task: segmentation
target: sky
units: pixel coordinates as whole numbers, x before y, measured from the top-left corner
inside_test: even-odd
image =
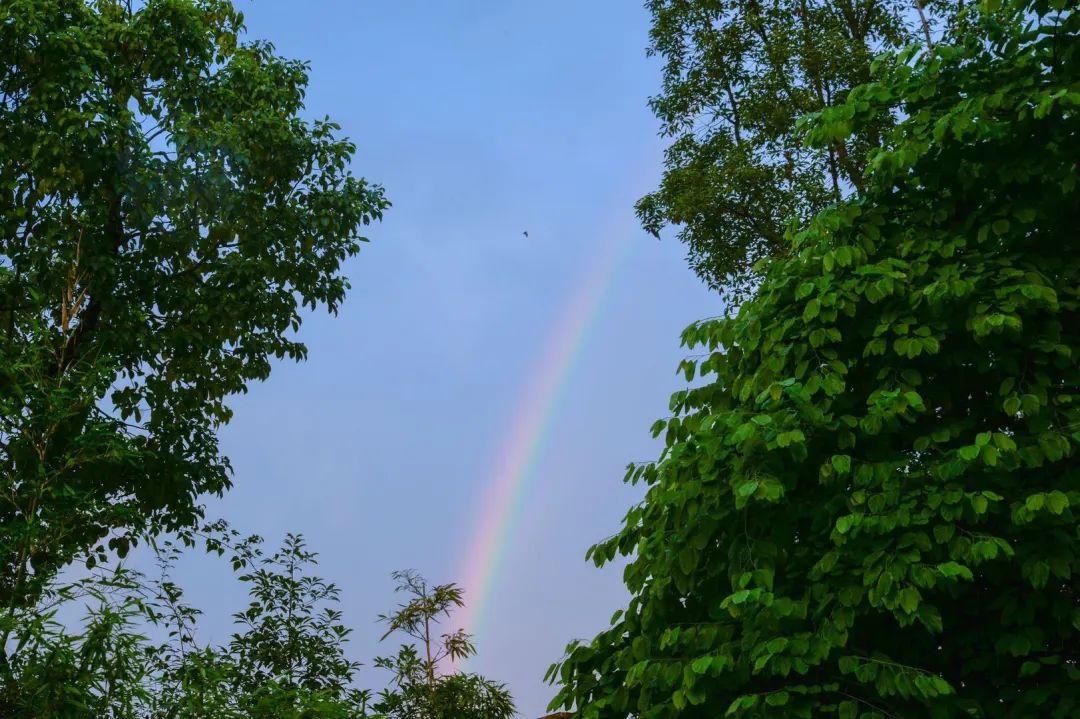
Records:
[[[626,462],[654,458],[659,448],[647,430],[682,384],[674,372],[680,358],[679,333],[689,322],[722,312],[722,305],[686,267],[684,249],[675,239],[656,240],[639,229],[632,204],[659,181],[663,143],[646,101],[659,87],[659,64],[645,55],[649,17],[636,0],[311,0],[237,0],[253,39],[270,39],[282,55],[311,61],[307,115],[333,118],[357,145],[354,172],[384,186],[393,205],[383,222],[368,229],[371,243],[345,267],[354,287],[338,316],[308,315],[300,335],[311,353],[306,363],[277,365],[270,378],[231,402],[236,414],[221,442],[235,469],[234,488],[208,512],[275,543],[287,532],[301,532],[320,555],[320,574],[340,585],[345,620],[355,628],[349,652],[363,662],[394,647],[380,644],[376,616],[394,606],[392,570],[414,568],[435,582],[465,582],[514,431],[526,432],[531,452],[513,510],[496,534],[500,562],[482,587],[465,587],[467,601],[483,594],[472,623],[480,655],[467,668],[508,684],[525,719],[541,716],[553,691],[541,679],[571,639],[593,637],[626,600],[618,566],[598,570],[583,559],[589,545],[611,534],[642,490],[621,483]],[[224,563],[192,555],[177,570],[191,600],[206,610],[206,632],[221,640],[245,597]],[[540,401],[540,422],[522,424],[523,416]],[[386,678],[367,668],[360,681],[377,686]]]

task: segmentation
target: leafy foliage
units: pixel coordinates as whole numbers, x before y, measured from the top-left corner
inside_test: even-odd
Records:
[[[892,118],[882,117],[815,147],[806,147],[795,127],[798,117],[843,101],[851,87],[870,81],[870,63],[876,51],[903,46],[922,36],[910,2],[890,0],[648,0],[653,19],[650,52],[664,57],[663,91],[650,102],[670,143],[666,153],[666,169],[659,189],[638,201],[638,213],[646,228],[656,234],[669,223],[680,226],[679,238],[688,246],[690,264],[711,286],[728,291],[733,299],[743,299],[756,282],[755,263],[789,249],[784,233],[791,222],[803,228],[809,218],[842,196],[861,187],[867,149],[878,145]],[[945,2],[932,4],[949,23],[956,6]]]
[[[364,713],[369,694],[352,685],[358,663],[347,658],[343,650],[349,634],[336,609],[338,588],[307,572],[316,559],[299,536],[289,535],[280,551],[265,558],[257,537],[231,544],[234,566],[251,570],[239,577],[250,586],[251,605],[235,616],[237,630],[227,646],[200,646],[194,631],[200,612],[184,603],[182,591],[169,578],[169,569],[180,554],[170,544],[161,548],[161,576],[153,579],[129,570],[96,571],[88,578],[56,588],[50,587],[39,606],[4,616],[15,645],[0,675],[0,715],[14,719],[93,716],[126,719],[172,717],[179,719],[355,719]],[[78,601],[87,603],[91,611],[79,632],[62,623],[57,611]],[[148,638],[151,629],[167,637],[160,643]]]
[[[281,550],[268,558],[260,558],[256,569],[239,577],[249,586],[250,603],[247,609],[233,616],[241,630],[235,634],[229,646],[228,654],[237,671],[231,689],[243,697],[243,715],[258,717],[307,716],[353,716],[366,700],[364,694],[350,685],[359,664],[343,655],[342,645],[352,631],[343,624],[340,611],[335,608],[339,600],[339,588],[318,577],[305,574],[304,567],[315,563],[316,556],[307,550],[302,537],[289,534]]]
[[[66,584],[47,583],[36,604],[0,613],[0,629],[9,636],[8,655],[0,665],[0,715],[8,719],[47,719],[90,716],[126,719],[511,719],[515,704],[505,687],[473,673],[440,670],[444,661],[461,662],[476,653],[471,640],[461,629],[435,637],[436,625],[462,603],[462,591],[453,584],[430,586],[414,572],[397,573],[401,591],[410,592],[410,599],[384,620],[390,629],[384,637],[401,632],[419,641],[424,655],[412,644],[403,645],[395,656],[377,658],[374,665],[394,672],[391,684],[377,696],[356,686],[355,675],[361,665],[344,652],[351,632],[341,618],[338,587],[311,573],[318,560],[299,535],[288,535],[279,551],[266,557],[259,537],[243,538],[220,522],[180,533],[181,543],[155,542],[160,572],[155,578],[121,567],[96,569],[85,578]],[[183,592],[169,577],[183,545],[192,546],[196,539],[204,540],[208,551],[229,555],[251,598],[247,608],[233,615],[236,631],[225,645],[201,644],[196,630],[201,611],[185,603]],[[81,624],[74,628],[69,613],[80,604],[89,612]]]
[[[1080,351],[1080,262],[1075,229],[1080,221],[1076,158],[1080,70],[1080,24],[1072,2],[995,0],[968,9],[971,30],[952,43],[887,56],[878,62],[874,81],[851,91],[845,102],[810,119],[806,131],[817,148],[855,136],[892,115],[903,118],[868,159],[863,193],[819,214],[792,238],[791,253],[768,264],[760,291],[734,317],[692,325],[684,342],[708,349],[707,359],[683,363],[688,380],[700,373],[711,380],[673,396],[673,416],[653,427],[667,442],[658,463],[631,467],[627,479],[648,484],[646,499],[628,513],[622,532],[590,550],[599,565],[621,553],[634,555],[624,575],[632,600],[591,643],[574,643],[549,675],[562,686],[554,706],[576,707],[582,719],[641,717],[1071,717],[1080,712],[1080,539],[1077,535]]]
[[[215,429],[231,417],[225,398],[268,374],[272,358],[302,359],[306,348],[292,336],[301,324],[300,307],[337,309],[348,287],[340,265],[360,248],[362,226],[379,217],[387,204],[380,190],[353,176],[348,167],[355,149],[329,120],[302,120],[307,65],[278,57],[270,44],[242,42],[243,18],[227,0],[11,0],[0,7],[0,602],[7,606],[34,596],[59,568],[92,550],[91,564],[115,550],[121,557],[140,532],[175,529],[198,520],[200,493],[223,491],[229,484],[229,464],[219,453]]]
[[[414,571],[395,572],[399,592],[405,592],[410,598],[390,614],[379,618],[389,626],[383,639],[400,632],[419,643],[402,645],[396,655],[376,658],[375,665],[394,673],[392,683],[372,704],[371,719],[510,719],[515,713],[513,699],[505,687],[473,673],[460,671],[442,672],[441,665],[446,661],[453,663],[465,661],[477,652],[470,636],[460,629],[437,636],[437,623],[451,616],[452,610],[464,606],[462,590],[454,584],[430,585]]]
[[[150,699],[142,682],[151,668],[145,651],[147,639],[137,630],[143,613],[128,594],[137,589],[136,579],[128,572],[121,570],[98,575],[46,593],[34,609],[6,613],[0,620],[5,634],[13,638],[14,647],[0,668],[0,715],[17,719],[88,716],[103,717],[128,717],[140,703]],[[81,633],[69,632],[57,618],[58,609],[76,602],[85,602],[89,608]]]

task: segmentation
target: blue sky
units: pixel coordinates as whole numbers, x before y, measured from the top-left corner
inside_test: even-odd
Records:
[[[277,366],[271,378],[233,402],[236,417],[222,437],[235,468],[235,488],[210,511],[275,542],[287,531],[302,532],[321,555],[321,573],[341,585],[356,658],[367,660],[380,651],[375,615],[393,605],[391,570],[413,567],[437,582],[457,580],[497,453],[555,322],[591,262],[613,237],[625,246],[620,265],[572,369],[524,499],[524,515],[509,537],[478,638],[480,656],[470,667],[510,685],[525,718],[538,717],[551,695],[541,676],[571,638],[592,636],[625,600],[617,567],[600,572],[582,559],[590,543],[611,533],[639,492],[620,483],[625,463],[656,456],[648,425],[666,413],[668,395],[678,388],[679,331],[693,319],[721,312],[721,304],[687,269],[681,244],[649,238],[635,224],[632,203],[658,181],[663,145],[645,101],[659,86],[658,63],[645,57],[649,16],[635,0],[388,0],[239,1],[253,38],[270,39],[282,54],[311,61],[310,116],[330,115],[359,146],[354,171],[384,185],[394,205],[383,223],[370,229],[371,244],[346,268],[354,287],[339,317],[313,315],[300,333],[311,351],[306,364]],[[220,639],[244,598],[224,565],[193,556],[180,569],[191,598],[208,610],[206,627]]]

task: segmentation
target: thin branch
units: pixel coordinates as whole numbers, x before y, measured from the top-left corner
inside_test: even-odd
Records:
[[[924,8],[921,0],[915,0],[915,4],[920,20],[927,44],[929,50],[933,51],[934,49],[929,22],[924,12]]]

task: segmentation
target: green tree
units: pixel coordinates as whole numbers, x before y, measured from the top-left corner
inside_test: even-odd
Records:
[[[352,677],[360,665],[344,654],[350,631],[341,621],[336,586],[310,573],[317,560],[298,535],[289,535],[279,550],[267,558],[257,537],[241,541],[234,532],[213,537],[210,545],[229,551],[251,598],[248,608],[234,615],[237,631],[224,646],[201,644],[196,631],[201,612],[185,603],[182,590],[168,576],[180,553],[172,543],[158,545],[161,574],[153,578],[124,568],[96,569],[89,576],[69,584],[47,584],[36,605],[16,612],[10,618],[13,650],[0,671],[0,715],[8,719],[60,719],[90,717],[129,719],[357,719],[364,714],[369,695],[355,686]],[[60,620],[60,610],[84,603],[90,610],[81,626]]]
[[[6,0],[0,7],[0,606],[12,606],[35,594],[57,569],[92,550],[92,562],[114,549],[121,555],[139,534],[189,525],[200,516],[198,496],[229,487],[229,465],[218,449],[215,429],[231,417],[225,399],[268,375],[273,359],[303,359],[305,348],[295,337],[303,307],[336,310],[348,286],[340,266],[360,248],[362,226],[379,217],[387,204],[381,191],[350,174],[353,147],[330,121],[302,119],[307,65],[279,57],[268,42],[242,42],[243,18],[227,0]]]
[[[688,327],[685,344],[706,348],[706,358],[683,363],[689,380],[698,372],[711,379],[673,396],[674,416],[653,428],[667,440],[658,463],[630,467],[628,478],[649,486],[644,502],[630,510],[620,533],[590,550],[597,564],[632,553],[625,575],[632,600],[591,643],[574,643],[550,675],[562,686],[554,705],[577,708],[582,719],[702,717],[1073,717],[1080,713],[1080,466],[1076,461],[1080,435],[1080,258],[1076,232],[1080,217],[1077,169],[1080,96],[1080,23],[1073,4],[1061,0],[989,1],[969,7],[971,31],[928,52],[909,51],[878,60],[875,79],[809,122],[809,138],[819,148],[880,124],[884,115],[902,118],[869,159],[861,194],[820,214],[791,238],[791,251],[768,264],[759,292],[732,317]]]
[[[18,610],[0,617],[0,627],[13,639],[12,650],[0,669],[0,715],[8,719],[75,719],[79,717],[106,717],[110,719],[136,719],[138,709],[150,698],[148,681],[153,675],[153,664],[147,639],[141,630],[146,616],[137,602],[141,577],[124,569],[115,569],[108,571],[99,571],[87,578],[60,586],[47,585],[35,606]],[[79,629],[71,629],[58,616],[62,609],[71,609],[77,604],[85,605],[87,610]]]
[[[375,665],[393,673],[391,685],[372,702],[371,719],[509,719],[516,713],[512,697],[505,687],[475,674],[454,670],[444,673],[441,666],[446,662],[454,663],[464,661],[477,652],[471,638],[463,629],[438,634],[438,625],[464,604],[462,590],[454,584],[430,585],[416,572],[402,571],[393,575],[398,582],[397,590],[410,597],[392,613],[379,617],[388,627],[383,639],[400,632],[419,643],[402,645],[395,656],[376,658]]]
[[[229,691],[236,694],[241,716],[266,719],[359,717],[368,695],[353,686],[353,676],[361,665],[345,656],[343,645],[351,631],[343,622],[338,608],[339,590],[335,585],[304,571],[317,560],[300,536],[289,534],[281,549],[271,557],[258,559],[256,568],[239,578],[248,585],[251,600],[247,609],[233,616],[240,630],[234,636],[226,651],[233,669]]]
[[[915,4],[901,0],[647,0],[653,18],[650,53],[663,57],[663,90],[649,103],[662,124],[662,134],[670,139],[661,186],[638,202],[637,209],[645,228],[657,235],[667,224],[677,225],[692,267],[711,287],[727,290],[734,300],[744,299],[756,282],[755,264],[762,259],[789,251],[784,232],[792,222],[800,227],[827,205],[860,188],[868,149],[880,144],[882,132],[892,123],[886,116],[859,127],[857,131],[815,147],[806,147],[795,127],[798,117],[843,101],[851,87],[870,81],[870,61],[880,50],[901,47],[923,37]],[[955,13],[955,3],[931,3],[939,12],[939,34]],[[922,17],[933,20],[929,8]]]

